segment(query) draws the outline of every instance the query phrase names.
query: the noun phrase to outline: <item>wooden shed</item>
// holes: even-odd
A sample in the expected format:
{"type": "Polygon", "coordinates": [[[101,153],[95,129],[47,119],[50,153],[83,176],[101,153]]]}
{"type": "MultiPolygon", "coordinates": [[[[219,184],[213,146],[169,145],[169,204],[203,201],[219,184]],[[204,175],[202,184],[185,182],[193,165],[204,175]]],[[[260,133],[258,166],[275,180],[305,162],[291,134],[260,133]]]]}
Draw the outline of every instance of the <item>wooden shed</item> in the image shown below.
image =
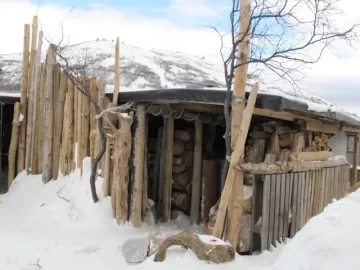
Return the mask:
{"type": "MultiPolygon", "coordinates": [[[[259,93],[246,144],[244,171],[245,171],[244,210],[241,234],[238,248],[238,252],[249,252],[267,249],[286,238],[294,236],[306,223],[313,216],[321,212],[325,206],[335,198],[340,199],[345,193],[347,188],[356,181],[354,177],[357,171],[351,171],[352,179],[350,184],[350,167],[346,158],[347,141],[354,137],[356,142],[360,131],[360,119],[344,112],[320,112],[310,111],[308,101],[279,95],[259,93]]],[[[223,105],[226,97],[226,91],[213,89],[166,89],[122,92],[119,97],[119,105],[129,103],[134,111],[134,143],[136,144],[136,133],[138,108],[142,108],[145,119],[140,121],[146,124],[145,132],[146,140],[145,158],[147,196],[155,206],[157,219],[162,223],[174,218],[181,212],[187,214],[191,223],[203,223],[209,233],[216,217],[216,206],[224,184],[221,180],[221,172],[225,159],[225,145],[223,137],[225,129],[224,109],[223,105]]],[[[134,177],[130,182],[129,197],[133,196],[131,187],[136,181],[134,177]]],[[[359,153],[357,142],[354,152],[359,153]]],[[[353,161],[357,162],[356,154],[353,161]]],[[[130,175],[135,169],[130,169],[130,175]]]]}

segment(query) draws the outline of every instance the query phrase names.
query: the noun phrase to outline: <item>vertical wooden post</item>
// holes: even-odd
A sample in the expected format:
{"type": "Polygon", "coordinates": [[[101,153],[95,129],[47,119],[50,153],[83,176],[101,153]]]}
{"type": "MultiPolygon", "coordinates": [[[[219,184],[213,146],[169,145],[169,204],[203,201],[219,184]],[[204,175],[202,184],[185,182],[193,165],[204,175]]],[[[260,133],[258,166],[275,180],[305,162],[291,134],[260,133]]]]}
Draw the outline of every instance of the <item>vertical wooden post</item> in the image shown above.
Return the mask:
{"type": "Polygon", "coordinates": [[[29,172],[31,157],[32,150],[33,144],[32,146],[33,123],[33,115],[35,96],[34,97],[35,87],[36,73],[35,71],[37,63],[36,58],[37,35],[38,31],[38,25],[37,16],[34,16],[33,19],[32,29],[31,46],[31,51],[29,69],[29,77],[28,100],[27,113],[26,144],[25,167],[25,169],[29,172]]]}
{"type": "Polygon", "coordinates": [[[44,120],[45,110],[44,112],[45,104],[45,89],[47,73],[47,69],[45,64],[43,64],[41,68],[40,84],[39,89],[39,98],[38,100],[39,102],[37,110],[38,118],[37,128],[36,135],[35,135],[38,139],[37,143],[38,147],[37,152],[38,163],[38,167],[37,171],[40,175],[42,172],[43,148],[44,142],[43,140],[44,136],[44,120]]]}
{"type": "Polygon", "coordinates": [[[14,179],[15,173],[16,155],[18,142],[19,134],[19,127],[20,107],[20,103],[16,102],[14,106],[14,112],[13,116],[12,129],[10,145],[8,155],[8,187],[10,188],[11,185],[14,179]]]}
{"type": "Polygon", "coordinates": [[[26,121],[27,103],[27,99],[29,72],[29,56],[30,34],[30,25],[25,23],[24,30],[24,45],[23,49],[22,70],[21,92],[20,105],[20,115],[19,120],[20,118],[19,137],[19,141],[17,161],[17,172],[18,174],[24,170],[25,162],[25,153],[26,127],[25,123],[26,121]]]}
{"type": "MultiPolygon", "coordinates": [[[[57,104],[57,109],[55,113],[56,117],[59,120],[54,121],[54,134],[53,155],[53,178],[55,181],[58,177],[59,168],[60,160],[61,137],[62,137],[64,114],[66,94],[68,85],[68,79],[65,73],[61,72],[59,89],[55,89],[55,91],[58,91],[58,100],[54,100],[57,104]]],[[[68,97],[69,101],[67,105],[72,110],[70,103],[72,98],[70,92],[68,97]]],[[[67,115],[68,121],[71,122],[70,112],[68,110],[67,115]]],[[[71,143],[68,137],[68,142],[66,143],[71,143]]]]}
{"type": "Polygon", "coordinates": [[[41,70],[42,70],[40,62],[41,58],[43,32],[40,30],[39,35],[38,45],[36,55],[35,75],[34,78],[34,91],[33,114],[32,133],[31,138],[32,142],[31,153],[31,158],[30,162],[32,174],[38,174],[38,159],[37,152],[38,154],[39,130],[39,107],[40,103],[38,94],[40,87],[41,70]]]}
{"type": "MultiPolygon", "coordinates": [[[[119,120],[121,127],[114,135],[114,152],[113,156],[114,162],[113,177],[113,181],[111,194],[111,198],[113,210],[118,224],[124,224],[128,219],[128,203],[129,177],[129,159],[131,155],[131,147],[132,143],[131,130],[131,126],[133,121],[132,114],[128,117],[124,117],[120,115],[119,120]]],[[[141,223],[141,192],[140,194],[140,225],[141,223]]]]}
{"type": "Polygon", "coordinates": [[[165,148],[164,161],[163,159],[164,165],[164,173],[163,194],[163,221],[167,223],[170,219],[171,211],[171,198],[172,178],[173,158],[174,136],[174,118],[170,116],[169,118],[164,118],[165,122],[165,148]]]}
{"type": "Polygon", "coordinates": [[[142,219],[146,224],[150,224],[149,213],[148,192],[148,119],[145,113],[145,122],[144,143],[144,147],[145,147],[144,151],[144,155],[143,176],[142,197],[142,219]]]}
{"type": "Polygon", "coordinates": [[[69,79],[68,84],[68,91],[66,95],[64,110],[63,137],[61,155],[62,155],[61,162],[61,168],[63,175],[67,175],[71,172],[73,165],[73,152],[74,147],[73,128],[74,127],[73,122],[73,117],[74,95],[74,88],[73,84],[69,79]]]}
{"type": "Polygon", "coordinates": [[[104,191],[104,197],[106,197],[109,195],[110,191],[110,169],[111,155],[110,140],[111,139],[107,138],[106,145],[105,157],[104,176],[104,187],[103,185],[104,191]]]}
{"type": "Polygon", "coordinates": [[[115,81],[113,99],[113,106],[117,106],[118,102],[118,98],[120,89],[120,61],[119,42],[119,38],[116,39],[115,54],[115,81]]]}
{"type": "MultiPolygon", "coordinates": [[[[99,102],[98,97],[96,81],[96,78],[94,77],[90,79],[90,94],[92,99],[97,103],[99,102]]],[[[91,102],[90,104],[90,131],[93,130],[97,130],[97,122],[95,118],[96,114],[95,108],[93,104],[91,102]]]]}
{"type": "Polygon", "coordinates": [[[195,119],[195,143],[194,150],[193,165],[192,188],[191,212],[190,221],[192,226],[194,223],[199,224],[200,222],[200,206],[201,200],[200,196],[201,192],[201,176],[202,154],[202,141],[203,127],[202,123],[200,119],[195,119]]]}
{"type": "Polygon", "coordinates": [[[83,123],[82,114],[83,104],[82,106],[83,100],[83,94],[77,89],[76,88],[77,96],[77,122],[75,128],[76,126],[77,132],[77,168],[82,168],[83,145],[83,141],[84,139],[82,135],[82,131],[83,123]]]}
{"type": "Polygon", "coordinates": [[[354,149],[353,156],[352,173],[351,186],[355,185],[357,181],[357,176],[358,172],[357,170],[359,158],[359,144],[360,134],[357,134],[354,139],[354,149]]]}
{"type": "Polygon", "coordinates": [[[47,71],[46,78],[46,83],[44,105],[45,109],[44,118],[44,126],[43,131],[44,135],[43,140],[44,145],[43,150],[43,170],[43,182],[48,183],[52,178],[52,158],[53,146],[53,142],[54,116],[54,91],[53,87],[54,69],[56,62],[54,47],[50,43],[48,50],[46,60],[46,67],[47,71]]]}
{"type": "MultiPolygon", "coordinates": [[[[88,98],[84,95],[82,95],[82,100],[83,98],[82,105],[83,105],[82,110],[82,134],[83,138],[82,143],[83,141],[82,157],[82,161],[85,157],[89,156],[89,148],[90,144],[89,140],[90,126],[90,119],[89,115],[90,111],[90,102],[88,98]]],[[[84,84],[87,89],[84,91],[89,91],[89,81],[87,80],[84,84]]]]}
{"type": "MultiPolygon", "coordinates": [[[[236,247],[240,230],[242,212],[243,190],[243,172],[238,170],[234,170],[232,175],[233,175],[234,180],[232,187],[231,195],[227,194],[231,198],[228,213],[228,220],[226,230],[226,235],[225,239],[230,241],[230,242],[234,248],[236,247]]],[[[241,130],[240,126],[242,125],[242,113],[245,107],[245,103],[241,99],[245,98],[246,83],[247,81],[248,65],[243,65],[235,70],[235,76],[234,89],[233,93],[235,100],[233,101],[232,110],[231,146],[233,151],[237,149],[238,138],[241,130]]],[[[251,8],[250,5],[249,0],[240,0],[240,28],[239,39],[243,41],[238,44],[238,58],[239,56],[238,64],[244,63],[248,61],[250,42],[250,36],[248,32],[250,21],[251,8]]],[[[233,165],[231,165],[231,170],[233,170],[233,165]]],[[[245,138],[246,140],[247,133],[246,131],[245,138]]],[[[243,155],[243,149],[240,154],[243,155]]]]}
{"type": "Polygon", "coordinates": [[[142,199],[143,186],[144,172],[144,158],[145,148],[144,144],[145,140],[145,118],[146,118],[144,105],[138,105],[136,112],[136,127],[134,141],[134,162],[133,166],[135,171],[133,172],[135,173],[133,189],[133,197],[132,201],[133,205],[132,210],[133,210],[132,215],[132,223],[134,227],[141,227],[142,199]]]}

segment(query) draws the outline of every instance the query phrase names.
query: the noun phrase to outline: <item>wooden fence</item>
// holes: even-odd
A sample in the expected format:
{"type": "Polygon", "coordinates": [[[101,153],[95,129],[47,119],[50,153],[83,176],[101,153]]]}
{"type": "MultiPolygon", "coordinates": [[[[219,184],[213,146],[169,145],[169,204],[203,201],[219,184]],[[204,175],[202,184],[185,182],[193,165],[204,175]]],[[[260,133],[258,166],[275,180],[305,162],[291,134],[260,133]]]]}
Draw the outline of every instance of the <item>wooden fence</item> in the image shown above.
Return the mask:
{"type": "Polygon", "coordinates": [[[349,165],[325,168],[319,170],[282,174],[256,175],[254,183],[253,210],[251,251],[262,250],[269,249],[271,245],[276,246],[277,242],[281,242],[286,238],[291,238],[307,223],[310,218],[322,212],[325,207],[335,199],[339,199],[344,196],[349,178],[349,165]]]}

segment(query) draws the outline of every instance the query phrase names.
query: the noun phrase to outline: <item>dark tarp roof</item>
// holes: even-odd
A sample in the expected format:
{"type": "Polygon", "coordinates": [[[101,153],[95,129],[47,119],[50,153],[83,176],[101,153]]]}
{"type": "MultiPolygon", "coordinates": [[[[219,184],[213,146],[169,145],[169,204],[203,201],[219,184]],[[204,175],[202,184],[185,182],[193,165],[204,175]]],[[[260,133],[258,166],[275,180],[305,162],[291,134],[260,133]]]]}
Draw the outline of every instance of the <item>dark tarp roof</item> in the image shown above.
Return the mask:
{"type": "MultiPolygon", "coordinates": [[[[192,102],[223,105],[226,98],[226,91],[222,90],[212,89],[164,89],[160,90],[149,90],[129,91],[121,92],[119,99],[119,103],[134,102],[180,102],[192,102]]],[[[259,93],[257,98],[256,105],[257,108],[266,109],[274,111],[281,111],[288,110],[310,112],[307,103],[282,96],[272,95],[271,94],[259,93]]],[[[316,113],[319,115],[355,126],[360,126],[360,119],[357,119],[346,112],[342,112],[326,111],[328,112],[316,113]]],[[[19,100],[19,97],[3,96],[0,95],[0,102],[9,103],[14,103],[19,100]]],[[[112,98],[112,94],[107,94],[108,97],[112,98]]],[[[250,93],[246,93],[247,98],[250,93]]]]}

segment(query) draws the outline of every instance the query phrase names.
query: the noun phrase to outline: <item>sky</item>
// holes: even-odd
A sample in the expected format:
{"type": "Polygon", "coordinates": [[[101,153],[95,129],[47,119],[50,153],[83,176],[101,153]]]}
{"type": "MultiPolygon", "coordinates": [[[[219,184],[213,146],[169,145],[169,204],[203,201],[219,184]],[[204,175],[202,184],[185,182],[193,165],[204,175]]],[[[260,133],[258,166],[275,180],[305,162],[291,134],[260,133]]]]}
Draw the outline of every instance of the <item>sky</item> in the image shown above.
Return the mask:
{"type": "MultiPolygon", "coordinates": [[[[24,23],[31,23],[33,15],[38,14],[43,31],[49,39],[56,41],[61,34],[60,22],[66,18],[63,24],[64,33],[70,44],[99,38],[114,39],[119,36],[121,41],[128,44],[148,49],[162,49],[204,56],[207,61],[217,63],[221,61],[219,53],[220,41],[216,33],[212,30],[204,27],[204,25],[213,25],[225,32],[229,27],[229,11],[232,0],[107,0],[101,1],[79,0],[0,0],[0,33],[1,37],[0,48],[0,53],[13,53],[22,51],[23,27],[24,23]]],[[[319,62],[309,67],[306,78],[300,83],[300,87],[360,115],[360,68],[358,68],[360,61],[360,41],[351,48],[343,43],[336,43],[331,49],[326,51],[319,62]]],[[[339,6],[344,12],[344,16],[336,22],[340,29],[360,22],[358,11],[360,7],[360,1],[352,0],[340,0],[339,6]]]]}

